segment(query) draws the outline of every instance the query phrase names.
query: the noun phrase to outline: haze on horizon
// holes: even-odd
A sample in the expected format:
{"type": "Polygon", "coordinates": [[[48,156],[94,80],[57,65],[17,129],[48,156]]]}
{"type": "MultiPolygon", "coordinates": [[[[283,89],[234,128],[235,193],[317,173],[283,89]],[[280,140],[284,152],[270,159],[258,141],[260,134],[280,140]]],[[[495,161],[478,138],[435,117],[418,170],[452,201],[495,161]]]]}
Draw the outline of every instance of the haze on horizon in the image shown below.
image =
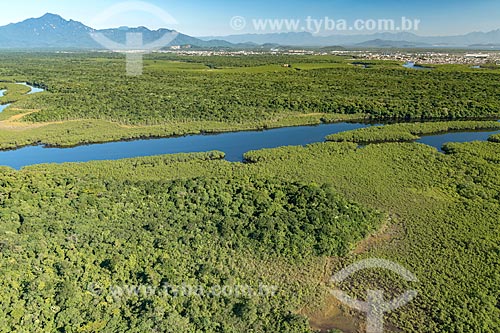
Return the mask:
{"type": "Polygon", "coordinates": [[[178,22],[167,27],[162,21],[150,14],[139,12],[132,12],[110,18],[98,25],[92,24],[97,16],[111,6],[126,1],[114,0],[92,0],[72,2],[56,0],[26,0],[19,2],[12,2],[3,8],[0,17],[0,25],[18,22],[33,17],[39,17],[48,12],[60,15],[66,19],[72,19],[96,28],[106,28],[124,26],[145,26],[152,29],[169,28],[194,36],[211,36],[247,33],[256,33],[251,30],[234,31],[229,23],[233,16],[241,16],[251,19],[304,19],[309,16],[320,19],[325,17],[350,20],[363,19],[376,19],[409,17],[421,20],[421,26],[417,34],[429,36],[456,35],[477,31],[490,31],[500,28],[500,24],[497,19],[500,15],[500,1],[492,0],[483,0],[473,1],[459,0],[455,1],[449,0],[435,1],[425,0],[409,2],[403,2],[396,0],[382,0],[378,1],[360,0],[355,2],[346,0],[314,0],[304,3],[300,0],[252,1],[226,1],[216,0],[208,2],[201,0],[176,0],[166,1],[152,0],[147,2],[161,8],[172,16],[178,22]]]}

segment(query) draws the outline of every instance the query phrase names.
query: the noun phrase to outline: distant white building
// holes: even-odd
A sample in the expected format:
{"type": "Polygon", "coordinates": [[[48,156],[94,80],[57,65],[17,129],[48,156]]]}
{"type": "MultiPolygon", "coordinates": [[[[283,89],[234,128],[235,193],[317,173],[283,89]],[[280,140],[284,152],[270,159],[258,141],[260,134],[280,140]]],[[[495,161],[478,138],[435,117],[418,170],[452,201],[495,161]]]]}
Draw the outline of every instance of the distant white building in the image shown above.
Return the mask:
{"type": "Polygon", "coordinates": [[[484,59],[489,58],[489,55],[487,54],[466,54],[465,57],[468,58],[484,59]]]}

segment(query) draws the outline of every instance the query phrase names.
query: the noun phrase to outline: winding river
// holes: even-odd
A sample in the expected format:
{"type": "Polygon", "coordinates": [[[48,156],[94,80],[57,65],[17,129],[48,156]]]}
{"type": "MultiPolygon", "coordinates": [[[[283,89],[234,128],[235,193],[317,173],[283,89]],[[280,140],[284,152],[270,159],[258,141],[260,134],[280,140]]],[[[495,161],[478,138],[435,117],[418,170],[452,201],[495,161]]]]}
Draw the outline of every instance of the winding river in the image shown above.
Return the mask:
{"type": "MultiPolygon", "coordinates": [[[[0,105],[0,112],[4,112],[2,111],[10,105],[11,104],[6,104],[4,105],[0,105]]],[[[0,90],[0,97],[3,97],[6,91],[7,90],[0,90]]]]}
{"type": "MultiPolygon", "coordinates": [[[[37,93],[45,91],[43,90],[45,89],[38,88],[30,85],[26,83],[17,83],[17,84],[26,86],[30,87],[31,91],[26,94],[33,94],[37,93]]],[[[11,105],[12,104],[2,104],[4,105],[0,105],[0,113],[4,111],[5,109],[11,105]]],[[[0,97],[3,97],[6,91],[7,90],[0,90],[0,97]]]]}
{"type": "Polygon", "coordinates": [[[26,94],[32,94],[39,93],[44,91],[44,89],[32,86],[26,83],[17,83],[31,88],[31,91],[26,94]]]}
{"type": "MultiPolygon", "coordinates": [[[[30,146],[14,150],[0,151],[0,165],[9,166],[16,169],[35,164],[50,163],[81,162],[96,160],[114,160],[128,158],[180,153],[204,152],[214,150],[223,151],[226,155],[226,160],[233,162],[243,162],[243,154],[251,150],[255,150],[285,146],[297,146],[320,142],[324,142],[327,135],[371,126],[375,124],[361,123],[335,123],[312,126],[303,126],[273,129],[262,131],[249,131],[207,135],[192,135],[181,137],[127,141],[85,145],[69,148],[47,148],[43,146],[30,146]]],[[[500,133],[500,131],[487,131],[481,132],[476,131],[472,132],[450,133],[423,137],[417,141],[434,147],[441,151],[442,146],[448,142],[486,141],[493,134],[500,133]]],[[[31,87],[30,94],[43,91],[43,89],[31,87]]]]}
{"type": "MultiPolygon", "coordinates": [[[[198,152],[217,150],[226,152],[226,160],[234,162],[243,162],[243,154],[251,150],[255,150],[285,146],[297,146],[320,142],[324,142],[327,135],[366,127],[374,125],[359,123],[336,123],[313,126],[302,126],[259,131],[237,132],[212,135],[195,135],[171,138],[142,140],[128,141],[86,145],[69,148],[46,148],[42,146],[31,146],[20,149],[0,152],[0,165],[4,165],[19,169],[25,166],[46,163],[83,162],[97,160],[114,160],[128,158],[168,154],[198,152]]],[[[452,133],[424,137],[417,142],[428,144],[440,150],[444,143],[451,142],[486,141],[490,135],[500,133],[500,131],[490,132],[474,132],[452,133]]]]}

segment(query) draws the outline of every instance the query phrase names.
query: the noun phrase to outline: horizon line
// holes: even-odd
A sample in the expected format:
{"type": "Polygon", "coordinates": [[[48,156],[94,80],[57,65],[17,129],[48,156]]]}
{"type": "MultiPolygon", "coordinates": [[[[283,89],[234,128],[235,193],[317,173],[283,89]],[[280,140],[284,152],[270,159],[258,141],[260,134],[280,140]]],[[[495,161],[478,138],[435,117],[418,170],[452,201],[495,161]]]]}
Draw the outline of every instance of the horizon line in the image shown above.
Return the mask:
{"type": "MultiPolygon", "coordinates": [[[[308,31],[292,31],[294,30],[278,32],[251,32],[227,34],[220,34],[206,35],[192,34],[188,36],[198,38],[215,38],[237,36],[249,36],[247,35],[256,36],[274,35],[297,34],[307,34],[316,38],[326,38],[336,36],[370,36],[380,34],[388,34],[395,35],[408,34],[420,37],[448,37],[463,36],[476,33],[481,33],[485,34],[497,31],[500,31],[500,27],[492,30],[476,30],[465,33],[445,34],[419,34],[413,31],[401,31],[397,32],[393,31],[364,32],[356,33],[344,33],[322,34],[318,34],[308,31]]],[[[20,21],[7,23],[1,26],[2,27],[14,24],[18,24],[33,19],[40,19],[48,15],[58,16],[67,22],[77,22],[95,30],[117,29],[124,28],[134,29],[145,28],[151,31],[158,31],[164,29],[179,32],[178,30],[166,27],[154,28],[146,26],[148,25],[134,26],[120,26],[101,28],[98,29],[86,24],[85,22],[64,17],[63,15],[52,12],[48,12],[38,17],[28,17],[20,21]]]]}

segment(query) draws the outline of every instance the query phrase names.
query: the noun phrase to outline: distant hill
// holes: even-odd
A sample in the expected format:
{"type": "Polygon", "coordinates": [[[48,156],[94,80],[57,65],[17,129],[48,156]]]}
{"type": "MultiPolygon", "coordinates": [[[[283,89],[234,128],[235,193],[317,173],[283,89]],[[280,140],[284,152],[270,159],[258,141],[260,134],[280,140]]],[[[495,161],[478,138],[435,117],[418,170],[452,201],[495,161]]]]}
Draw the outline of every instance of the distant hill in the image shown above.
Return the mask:
{"type": "Polygon", "coordinates": [[[84,47],[95,47],[95,43],[89,34],[95,30],[81,23],[72,20],[68,21],[57,15],[51,14],[46,14],[38,19],[28,19],[22,22],[0,27],[0,48],[49,48],[53,47],[68,48],[79,46],[84,47]]]}
{"type": "MultiPolygon", "coordinates": [[[[0,49],[102,49],[104,48],[91,37],[90,33],[101,33],[112,40],[123,44],[127,33],[132,32],[143,34],[144,43],[146,43],[157,40],[167,33],[172,32],[172,30],[165,29],[153,30],[143,27],[134,28],[124,27],[113,29],[96,30],[79,22],[71,20],[67,20],[58,15],[49,13],[39,18],[31,18],[19,23],[15,23],[0,27],[0,49]]],[[[212,40],[206,41],[183,34],[179,33],[174,40],[165,46],[177,46],[190,45],[194,47],[212,48],[213,47],[233,47],[234,45],[226,41],[218,40],[212,40]]]]}
{"type": "Polygon", "coordinates": [[[500,42],[499,44],[495,44],[489,43],[491,44],[475,44],[468,46],[471,48],[479,49],[490,50],[500,50],[500,42]]]}
{"type": "Polygon", "coordinates": [[[303,46],[318,46],[316,45],[309,45],[309,41],[311,40],[312,36],[309,32],[299,32],[297,33],[282,33],[260,34],[249,34],[235,35],[216,37],[200,37],[200,39],[205,40],[220,39],[234,44],[245,43],[252,43],[261,45],[264,44],[287,45],[294,46],[302,45],[303,46]]]}
{"type": "MultiPolygon", "coordinates": [[[[500,44],[500,29],[488,32],[475,32],[459,36],[424,37],[411,33],[379,33],[367,35],[345,35],[317,36],[307,32],[274,33],[268,34],[247,34],[224,36],[202,37],[198,38],[179,33],[174,40],[169,43],[164,47],[189,45],[194,48],[227,48],[250,49],[267,49],[285,47],[309,47],[322,48],[327,47],[338,49],[342,47],[375,48],[389,47],[394,48],[470,47],[480,49],[497,49],[500,44]]],[[[99,30],[89,27],[78,21],[67,20],[58,15],[49,13],[39,18],[34,18],[0,27],[0,49],[104,49],[101,45],[91,38],[91,33],[100,33],[117,42],[124,44],[128,32],[142,33],[144,42],[148,43],[157,40],[166,33],[173,32],[167,29],[152,30],[144,27],[131,28],[127,27],[99,30]]]]}
{"type": "Polygon", "coordinates": [[[361,48],[417,48],[432,47],[432,45],[423,43],[419,43],[404,41],[394,41],[388,40],[376,39],[356,44],[355,46],[361,48]]]}
{"type": "Polygon", "coordinates": [[[272,33],[270,34],[246,34],[225,36],[203,37],[198,38],[205,40],[215,39],[224,40],[233,43],[255,43],[259,44],[268,43],[273,43],[282,45],[299,46],[322,47],[334,45],[344,46],[361,46],[365,43],[369,45],[383,44],[388,45],[397,45],[392,47],[402,47],[398,43],[392,44],[392,42],[401,42],[401,45],[408,45],[408,47],[469,47],[472,45],[481,45],[500,44],[500,29],[488,32],[475,32],[464,35],[454,36],[420,36],[409,32],[391,33],[387,32],[371,34],[339,34],[328,36],[317,36],[307,32],[272,33]]]}

